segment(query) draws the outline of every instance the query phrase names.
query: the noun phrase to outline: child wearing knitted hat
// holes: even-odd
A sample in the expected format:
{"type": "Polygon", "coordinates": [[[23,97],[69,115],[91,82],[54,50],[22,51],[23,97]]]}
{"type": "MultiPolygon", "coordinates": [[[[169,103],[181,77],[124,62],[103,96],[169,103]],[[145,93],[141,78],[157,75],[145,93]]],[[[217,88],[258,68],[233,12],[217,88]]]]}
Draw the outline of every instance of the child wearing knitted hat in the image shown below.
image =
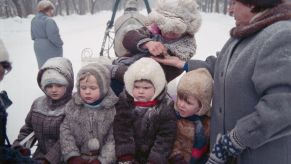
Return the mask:
{"type": "Polygon", "coordinates": [[[180,79],[177,89],[177,99],[175,105],[177,120],[177,135],[173,150],[170,159],[170,163],[181,164],[193,163],[202,164],[206,162],[208,157],[209,135],[210,122],[209,113],[211,106],[211,101],[213,93],[213,80],[210,74],[207,70],[203,68],[198,69],[194,70],[187,73],[180,79]]]}
{"type": "MultiPolygon", "coordinates": [[[[113,78],[119,79],[120,75],[124,73],[124,65],[129,65],[138,59],[145,56],[149,56],[164,57],[169,55],[176,56],[185,61],[191,58],[196,52],[196,47],[195,34],[198,30],[201,24],[201,16],[198,10],[198,5],[195,0],[159,0],[156,7],[148,16],[148,26],[135,30],[131,30],[126,33],[122,42],[123,46],[130,52],[124,56],[119,58],[113,63],[121,65],[113,71],[113,78]]],[[[168,82],[172,80],[182,73],[182,71],[174,67],[162,65],[168,82]]]]}
{"type": "Polygon", "coordinates": [[[65,115],[64,110],[67,103],[71,98],[74,80],[73,68],[71,63],[68,59],[61,57],[56,57],[48,59],[39,71],[37,77],[37,81],[39,86],[45,95],[38,98],[34,101],[28,114],[25,120],[25,124],[20,130],[20,132],[17,138],[13,143],[13,147],[17,149],[24,155],[29,156],[30,154],[29,149],[23,147],[20,143],[23,139],[27,137],[30,133],[34,132],[36,138],[38,142],[37,148],[33,155],[33,159],[37,160],[40,163],[62,163],[61,151],[59,141],[59,129],[65,115]]]}
{"type": "Polygon", "coordinates": [[[66,116],[60,128],[60,140],[62,152],[65,161],[69,164],[85,163],[96,164],[110,164],[115,162],[115,155],[113,131],[113,122],[116,111],[114,105],[117,103],[118,99],[110,88],[110,73],[106,66],[101,62],[96,63],[92,63],[82,67],[77,74],[77,93],[74,93],[72,99],[68,104],[65,110],[66,116]]]}
{"type": "Polygon", "coordinates": [[[120,94],[120,99],[116,106],[117,111],[114,122],[114,133],[116,154],[119,164],[124,162],[131,163],[135,162],[142,163],[153,163],[160,164],[167,163],[175,138],[176,132],[176,120],[173,101],[166,95],[167,90],[166,87],[167,84],[163,70],[159,64],[154,60],[150,58],[141,58],[130,66],[124,75],[125,91],[120,94]]]}

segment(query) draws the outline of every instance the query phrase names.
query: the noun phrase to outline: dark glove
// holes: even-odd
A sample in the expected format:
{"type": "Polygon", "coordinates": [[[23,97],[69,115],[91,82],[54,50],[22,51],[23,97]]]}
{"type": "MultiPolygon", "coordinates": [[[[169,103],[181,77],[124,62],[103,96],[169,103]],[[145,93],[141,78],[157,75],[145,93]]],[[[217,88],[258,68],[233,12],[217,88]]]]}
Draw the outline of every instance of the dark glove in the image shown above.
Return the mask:
{"type": "Polygon", "coordinates": [[[84,159],[79,156],[74,156],[70,158],[69,157],[68,164],[87,164],[88,161],[84,159]]]}
{"type": "Polygon", "coordinates": [[[14,149],[19,151],[19,153],[23,156],[29,157],[31,154],[31,153],[30,149],[26,148],[22,146],[16,146],[18,147],[14,147],[14,149]]]}
{"type": "Polygon", "coordinates": [[[101,164],[101,163],[98,159],[94,159],[94,160],[88,162],[87,164],[101,164]]]}
{"type": "Polygon", "coordinates": [[[133,164],[134,162],[134,156],[129,154],[127,155],[125,155],[118,157],[118,164],[133,164]]]}
{"type": "Polygon", "coordinates": [[[181,154],[177,154],[175,155],[171,157],[170,156],[169,162],[172,164],[188,164],[187,160],[186,162],[184,158],[181,154]]]}

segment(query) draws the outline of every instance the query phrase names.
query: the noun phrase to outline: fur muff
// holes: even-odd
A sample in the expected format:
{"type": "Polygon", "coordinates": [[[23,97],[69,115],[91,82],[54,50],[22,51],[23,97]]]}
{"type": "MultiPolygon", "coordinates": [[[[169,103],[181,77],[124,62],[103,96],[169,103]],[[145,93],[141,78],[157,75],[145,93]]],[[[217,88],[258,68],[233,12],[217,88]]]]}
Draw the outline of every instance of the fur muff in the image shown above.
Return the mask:
{"type": "Polygon", "coordinates": [[[163,91],[167,84],[164,71],[163,70],[159,63],[157,63],[154,59],[148,58],[145,57],[140,59],[131,65],[125,73],[124,76],[125,90],[132,96],[133,96],[132,92],[133,90],[134,82],[138,80],[147,80],[151,81],[155,89],[155,92],[153,98],[152,96],[152,100],[154,99],[163,91]]]}
{"type": "Polygon", "coordinates": [[[187,34],[193,35],[196,33],[201,25],[201,16],[198,10],[198,5],[195,0],[178,0],[172,1],[160,0],[157,5],[156,9],[149,14],[149,23],[152,24],[156,24],[162,32],[174,32],[180,34],[189,33],[187,34]]]}
{"type": "Polygon", "coordinates": [[[202,106],[200,110],[196,115],[201,116],[207,114],[209,111],[211,107],[210,105],[213,94],[213,81],[212,77],[206,68],[200,68],[189,72],[182,76],[180,80],[177,89],[178,94],[180,92],[192,95],[193,96],[200,100],[202,106]]]}

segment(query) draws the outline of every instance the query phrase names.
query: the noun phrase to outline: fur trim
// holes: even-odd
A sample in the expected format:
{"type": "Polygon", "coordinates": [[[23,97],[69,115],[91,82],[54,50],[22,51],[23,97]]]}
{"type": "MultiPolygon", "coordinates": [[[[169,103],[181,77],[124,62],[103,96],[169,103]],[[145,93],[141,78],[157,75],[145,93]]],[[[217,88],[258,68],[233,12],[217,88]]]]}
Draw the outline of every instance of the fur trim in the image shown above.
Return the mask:
{"type": "Polygon", "coordinates": [[[51,8],[55,9],[55,7],[52,2],[51,2],[48,0],[41,0],[37,5],[37,11],[40,12],[45,10],[50,7],[51,8]]]}
{"type": "Polygon", "coordinates": [[[133,96],[132,92],[133,90],[134,82],[137,80],[143,80],[141,79],[149,80],[152,82],[155,88],[155,92],[153,98],[150,100],[153,100],[163,91],[167,84],[164,71],[163,70],[159,63],[157,63],[154,59],[145,57],[140,59],[131,65],[125,73],[124,76],[125,90],[132,96],[133,96]]]}
{"type": "Polygon", "coordinates": [[[0,38],[0,62],[9,61],[9,55],[6,49],[2,40],[0,38]]]}
{"type": "Polygon", "coordinates": [[[110,86],[110,72],[108,68],[106,67],[104,63],[100,62],[96,63],[92,63],[85,66],[80,69],[77,76],[77,81],[76,86],[79,93],[80,89],[80,79],[81,75],[82,75],[88,72],[93,75],[96,79],[100,89],[100,98],[101,98],[105,97],[109,90],[110,86]]]}
{"type": "Polygon", "coordinates": [[[244,26],[236,27],[233,28],[230,33],[232,37],[241,38],[243,38],[251,35],[255,33],[276,22],[283,20],[290,20],[291,18],[291,3],[283,3],[275,7],[264,11],[254,16],[249,25],[244,26]]]}
{"type": "Polygon", "coordinates": [[[210,74],[207,69],[203,68],[200,68],[189,72],[182,76],[182,77],[179,82],[177,89],[178,92],[186,93],[194,96],[199,99],[202,105],[201,109],[200,110],[196,115],[202,116],[208,113],[211,107],[210,105],[213,94],[213,80],[210,74]]]}
{"type": "Polygon", "coordinates": [[[194,35],[198,30],[201,25],[201,16],[198,10],[198,5],[195,0],[177,0],[174,2],[164,0],[160,0],[157,5],[157,8],[149,14],[149,23],[152,24],[157,24],[161,31],[165,32],[169,32],[169,31],[182,34],[186,32],[187,33],[191,35],[194,35]]]}

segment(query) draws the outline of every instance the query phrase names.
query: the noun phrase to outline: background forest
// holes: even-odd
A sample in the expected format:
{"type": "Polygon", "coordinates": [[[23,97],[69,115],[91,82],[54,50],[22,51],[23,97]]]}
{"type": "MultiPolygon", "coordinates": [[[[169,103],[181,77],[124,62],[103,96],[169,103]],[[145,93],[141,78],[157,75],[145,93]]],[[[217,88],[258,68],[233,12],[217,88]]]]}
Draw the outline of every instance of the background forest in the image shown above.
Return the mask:
{"type": "MultiPolygon", "coordinates": [[[[123,9],[124,4],[126,0],[51,0],[54,4],[56,6],[56,10],[55,15],[69,15],[73,14],[84,15],[89,13],[93,14],[100,11],[105,10],[112,10],[113,7],[116,1],[120,1],[118,8],[119,10],[123,9]]],[[[41,0],[0,0],[0,17],[5,18],[18,16],[19,17],[24,18],[31,14],[35,14],[36,4],[41,0]]],[[[228,0],[197,0],[201,11],[206,12],[211,12],[222,13],[227,14],[228,0]]],[[[156,0],[138,0],[139,8],[145,8],[145,1],[149,1],[148,2],[151,8],[155,5],[156,0]]]]}

